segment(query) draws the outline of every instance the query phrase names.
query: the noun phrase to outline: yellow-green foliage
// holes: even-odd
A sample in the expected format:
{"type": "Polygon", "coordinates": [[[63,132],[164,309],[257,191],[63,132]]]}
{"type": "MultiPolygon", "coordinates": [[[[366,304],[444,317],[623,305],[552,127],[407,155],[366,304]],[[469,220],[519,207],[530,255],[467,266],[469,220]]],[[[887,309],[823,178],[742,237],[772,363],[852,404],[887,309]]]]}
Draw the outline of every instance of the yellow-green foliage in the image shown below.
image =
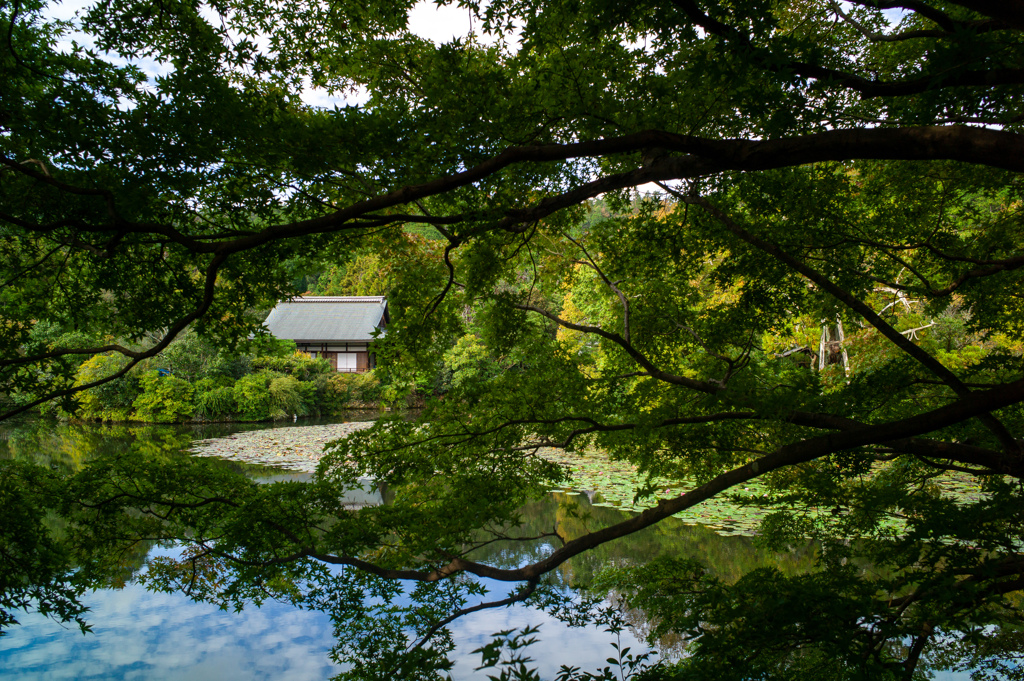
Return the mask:
{"type": "Polygon", "coordinates": [[[453,388],[457,388],[467,381],[496,376],[501,371],[501,367],[493,359],[484,343],[476,335],[468,334],[458,340],[456,344],[445,353],[444,359],[446,367],[451,371],[450,383],[453,388]]]}
{"type": "Polygon", "coordinates": [[[234,414],[236,410],[236,404],[233,392],[233,387],[229,386],[218,387],[211,381],[204,379],[196,383],[196,392],[194,400],[196,407],[195,416],[209,419],[215,419],[228,417],[234,414]]]}
{"type": "Polygon", "coordinates": [[[393,264],[390,260],[382,259],[377,253],[363,253],[346,264],[333,266],[321,276],[315,287],[316,295],[348,295],[367,296],[386,295],[391,287],[393,264]]]}
{"type": "Polygon", "coordinates": [[[371,372],[362,373],[337,373],[328,378],[323,388],[322,403],[326,412],[335,412],[349,408],[356,408],[374,406],[381,398],[381,389],[380,382],[371,372]]]}
{"type": "MultiPolygon", "coordinates": [[[[80,409],[77,415],[85,419],[122,421],[130,418],[133,411],[133,403],[140,391],[137,378],[129,374],[99,386],[81,392],[78,398],[80,409]]],[[[109,376],[124,368],[129,362],[128,358],[118,354],[95,355],[81,364],[76,374],[75,386],[81,386],[109,376]]]]}
{"type": "Polygon", "coordinates": [[[238,409],[240,421],[257,421],[269,419],[272,415],[272,401],[269,389],[271,382],[282,375],[271,371],[264,370],[241,377],[233,386],[233,395],[238,409]]]}
{"type": "Polygon", "coordinates": [[[154,370],[143,373],[140,380],[143,391],[134,401],[135,412],[134,420],[163,423],[181,422],[190,419],[195,409],[193,402],[194,389],[187,381],[171,376],[160,376],[159,371],[154,370]]]}
{"type": "Polygon", "coordinates": [[[322,358],[313,358],[307,353],[298,350],[286,357],[263,356],[252,359],[252,371],[266,370],[293,376],[299,380],[304,381],[311,380],[318,375],[330,373],[332,370],[329,362],[322,358]]]}
{"type": "Polygon", "coordinates": [[[305,413],[300,382],[292,376],[282,376],[271,380],[268,389],[270,397],[271,413],[275,418],[305,413]]]}

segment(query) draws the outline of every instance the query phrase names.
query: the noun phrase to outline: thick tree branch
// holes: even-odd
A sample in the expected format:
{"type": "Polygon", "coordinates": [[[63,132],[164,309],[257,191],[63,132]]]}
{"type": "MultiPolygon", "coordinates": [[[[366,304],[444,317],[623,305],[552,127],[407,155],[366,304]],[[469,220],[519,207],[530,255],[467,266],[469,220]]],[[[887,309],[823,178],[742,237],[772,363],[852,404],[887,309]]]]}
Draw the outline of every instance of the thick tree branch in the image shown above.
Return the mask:
{"type": "Polygon", "coordinates": [[[1024,3],[1019,0],[949,0],[953,3],[1010,25],[1019,30],[1024,30],[1024,3]]]}
{"type": "Polygon", "coordinates": [[[954,32],[960,24],[947,14],[921,0],[848,0],[854,4],[874,9],[903,9],[908,10],[928,19],[949,32],[954,32]]]}
{"type": "MultiPolygon", "coordinates": [[[[1010,132],[955,126],[889,129],[839,130],[774,140],[710,139],[653,130],[624,136],[576,143],[513,147],[471,169],[356,203],[340,211],[314,219],[270,226],[260,232],[218,243],[205,243],[167,226],[117,221],[116,232],[129,234],[148,233],[161,235],[195,253],[216,252],[215,263],[221,263],[226,256],[280,240],[357,228],[350,223],[363,216],[470,185],[514,164],[556,161],[630,153],[657,146],[684,155],[662,157],[649,166],[595,180],[563,194],[545,199],[529,209],[508,211],[507,216],[487,228],[518,232],[560,209],[577,204],[605,192],[651,182],[695,178],[733,170],[761,170],[825,161],[864,159],[947,159],[1024,172],[1024,137],[1010,132]]],[[[212,286],[208,280],[208,295],[197,311],[180,319],[160,344],[134,358],[125,348],[97,348],[57,351],[36,357],[37,362],[65,354],[86,354],[111,350],[133,357],[133,363],[156,354],[170,343],[176,333],[206,312],[212,300],[212,286]]],[[[71,187],[1,156],[0,161],[14,170],[66,192],[102,198],[110,207],[114,196],[107,191],[71,187]]],[[[680,377],[654,369],[652,376],[704,392],[716,392],[721,386],[680,377]]],[[[69,395],[100,383],[63,390],[2,415],[1,420],[53,398],[69,395]]],[[[654,366],[620,337],[609,333],[606,338],[623,346],[643,367],[654,366]]],[[[24,364],[28,358],[4,359],[4,365],[24,364]]],[[[94,232],[111,232],[111,227],[92,228],[94,232]]]]}
{"type": "MultiPolygon", "coordinates": [[[[776,53],[771,60],[759,56],[750,35],[717,20],[702,11],[694,0],[672,0],[673,4],[684,12],[688,19],[708,32],[745,48],[756,64],[767,71],[779,73],[791,73],[855,91],[865,98],[906,96],[949,87],[979,86],[990,87],[1024,82],[1024,70],[1013,68],[996,68],[984,70],[968,70],[939,74],[923,74],[918,77],[897,81],[883,81],[871,80],[858,75],[793,59],[779,59],[776,53]]],[[[942,12],[923,3],[913,2],[887,3],[871,3],[861,0],[857,4],[872,7],[901,7],[913,10],[935,21],[948,33],[953,33],[958,28],[980,28],[954,21],[942,12]]],[[[861,26],[860,31],[877,41],[888,37],[874,37],[861,26]]],[[[1012,21],[1000,16],[1006,24],[1015,25],[1012,21]]],[[[996,4],[997,0],[978,4],[996,4]]],[[[913,37],[935,37],[928,34],[913,37]]],[[[895,35],[894,40],[904,38],[895,35]]],[[[1012,12],[1004,12],[1008,17],[1012,12]]]]}
{"type": "MultiPolygon", "coordinates": [[[[526,581],[539,578],[573,557],[615,539],[629,535],[659,522],[670,516],[695,506],[733,487],[757,478],[774,470],[809,462],[838,452],[851,450],[870,445],[895,442],[915,442],[918,436],[1024,401],[1024,379],[990,390],[976,392],[967,397],[942,407],[894,422],[864,426],[837,433],[830,433],[788,444],[745,465],[722,474],[689,492],[674,498],[660,501],[658,505],[624,521],[567,542],[541,561],[515,569],[498,568],[457,557],[445,565],[429,571],[386,569],[353,557],[314,553],[310,556],[329,563],[351,565],[383,577],[421,581],[435,581],[462,572],[503,581],[526,581]]],[[[1001,472],[1019,478],[1024,477],[1024,457],[1012,456],[1001,459],[1001,472]]]]}
{"type": "Polygon", "coordinates": [[[829,5],[833,12],[867,39],[873,42],[895,42],[925,37],[936,38],[948,37],[953,34],[943,30],[925,30],[909,31],[897,34],[884,34],[872,31],[847,12],[843,11],[841,4],[835,0],[828,0],[829,5]]]}
{"type": "MultiPolygon", "coordinates": [[[[269,226],[258,232],[218,243],[206,243],[166,225],[117,221],[114,225],[90,227],[87,231],[159,234],[195,253],[216,253],[227,255],[251,249],[280,240],[361,228],[351,222],[369,215],[471,185],[516,164],[552,162],[635,153],[657,146],[683,155],[662,157],[646,168],[604,177],[563,194],[545,199],[530,209],[510,210],[490,228],[523,231],[527,227],[519,227],[608,191],[654,182],[702,177],[732,170],[755,171],[827,161],[866,159],[912,160],[953,160],[1024,172],[1024,137],[1015,133],[962,126],[928,126],[892,129],[880,128],[832,131],[773,140],[711,139],[656,130],[584,142],[513,147],[469,169],[358,202],[321,217],[269,226]]],[[[0,156],[1,162],[16,167],[18,171],[66,192],[101,197],[112,207],[113,195],[105,190],[83,189],[65,185],[0,156]]],[[[448,225],[461,221],[453,216],[448,225]]]]}

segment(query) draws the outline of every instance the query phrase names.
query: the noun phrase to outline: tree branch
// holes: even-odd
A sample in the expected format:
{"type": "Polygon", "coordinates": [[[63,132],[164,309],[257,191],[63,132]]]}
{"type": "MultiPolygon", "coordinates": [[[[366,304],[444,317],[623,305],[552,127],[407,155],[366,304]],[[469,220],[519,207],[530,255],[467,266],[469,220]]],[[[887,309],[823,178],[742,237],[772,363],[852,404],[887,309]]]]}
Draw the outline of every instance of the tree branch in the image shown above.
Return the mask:
{"type": "Polygon", "coordinates": [[[117,345],[105,346],[99,349],[64,349],[26,359],[0,361],[0,366],[10,366],[34,360],[39,361],[71,354],[97,354],[108,351],[114,351],[132,358],[128,365],[111,375],[91,382],[51,393],[0,415],[0,422],[51,400],[69,396],[82,391],[105,384],[124,375],[144,359],[155,356],[163,350],[190,324],[204,315],[213,303],[219,269],[227,259],[227,255],[218,255],[212,259],[204,274],[206,278],[203,298],[193,311],[181,317],[170,327],[157,344],[147,350],[139,352],[131,351],[117,345]]]}
{"type": "Polygon", "coordinates": [[[953,3],[1003,22],[1020,30],[1024,30],[1024,3],[1019,0],[949,0],[953,3]]]}
{"type": "Polygon", "coordinates": [[[517,309],[538,313],[564,327],[570,329],[598,335],[618,345],[652,377],[672,384],[679,385],[701,392],[712,394],[719,392],[723,387],[712,382],[700,381],[677,375],[662,370],[655,366],[650,360],[619,334],[606,331],[598,327],[572,323],[562,319],[554,314],[535,306],[512,304],[517,309]]]}
{"type": "MultiPolygon", "coordinates": [[[[544,559],[532,564],[512,569],[502,569],[461,558],[452,559],[448,564],[429,571],[385,569],[357,558],[314,553],[309,556],[328,563],[351,565],[383,577],[421,581],[434,581],[462,572],[502,581],[525,581],[539,578],[573,557],[615,539],[629,535],[659,522],[670,516],[695,506],[729,489],[775,470],[815,460],[840,451],[847,451],[870,445],[897,442],[914,442],[916,437],[1024,401],[1024,378],[992,390],[977,392],[942,407],[894,422],[863,426],[838,433],[830,433],[787,444],[745,465],[721,474],[710,481],[680,496],[659,502],[657,506],[621,522],[567,542],[544,559]]],[[[1000,472],[1018,478],[1024,477],[1024,459],[1019,456],[1006,456],[1001,461],[1000,472]]]]}
{"type": "Polygon", "coordinates": [[[432,625],[422,637],[407,650],[411,650],[422,647],[437,631],[465,615],[484,610],[508,606],[526,600],[535,592],[538,582],[537,578],[527,581],[526,585],[516,593],[507,598],[496,601],[484,602],[471,607],[461,609],[432,625]]]}
{"type": "MultiPolygon", "coordinates": [[[[717,219],[729,231],[744,241],[771,255],[819,286],[866,320],[891,342],[938,377],[960,397],[971,395],[970,389],[948,368],[887,323],[868,306],[859,299],[842,289],[820,273],[790,255],[774,244],[757,237],[741,227],[727,215],[702,197],[676,193],[677,197],[684,202],[700,206],[717,219]]],[[[1021,451],[1019,443],[993,415],[979,416],[1008,452],[1017,453],[1021,451]]]]}

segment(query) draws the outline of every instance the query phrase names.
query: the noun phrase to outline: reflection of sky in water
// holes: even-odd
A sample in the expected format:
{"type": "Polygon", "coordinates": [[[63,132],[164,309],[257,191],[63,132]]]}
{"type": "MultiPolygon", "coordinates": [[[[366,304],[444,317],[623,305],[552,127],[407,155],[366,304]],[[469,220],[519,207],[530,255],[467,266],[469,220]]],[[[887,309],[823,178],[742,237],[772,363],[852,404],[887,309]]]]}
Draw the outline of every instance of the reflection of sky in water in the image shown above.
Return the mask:
{"type": "MultiPolygon", "coordinates": [[[[340,671],[327,657],[334,643],[329,615],[272,602],[237,613],[221,611],[216,606],[194,603],[180,594],[152,593],[135,584],[124,589],[97,591],[83,599],[92,610],[85,615],[94,630],[83,636],[75,626],[64,627],[39,615],[19,613],[20,626],[11,627],[0,639],[0,676],[4,679],[62,679],[227,681],[257,679],[322,680],[340,671]]],[[[469,652],[489,642],[492,632],[541,624],[537,643],[527,650],[543,677],[552,678],[563,663],[594,670],[605,665],[604,660],[615,652],[609,645],[616,638],[598,629],[570,629],[545,614],[519,606],[473,613],[450,625],[457,644],[453,679],[486,678],[486,672],[473,672],[481,657],[469,652]]],[[[91,434],[93,439],[70,440],[82,447],[125,446],[124,438],[138,436],[139,432],[121,433],[115,428],[107,438],[102,427],[57,427],[32,421],[22,425],[26,436],[38,435],[36,425],[46,437],[29,439],[23,448],[58,455],[52,449],[70,434],[91,434]]],[[[491,583],[488,599],[502,599],[513,585],[491,583]]],[[[643,647],[625,632],[622,642],[636,651],[643,647]]],[[[178,428],[155,429],[146,437],[159,433],[178,433],[178,428]]],[[[235,424],[222,429],[228,432],[252,428],[235,424]]],[[[202,431],[193,437],[211,437],[225,433],[202,431]]],[[[0,437],[0,455],[5,453],[7,442],[0,437]]],[[[172,553],[158,548],[150,556],[172,553]]]]}
{"type": "MultiPolygon", "coordinates": [[[[533,661],[530,666],[536,667],[542,679],[553,679],[561,665],[573,665],[592,671],[607,665],[606,658],[615,656],[615,651],[609,644],[617,641],[615,636],[594,627],[571,629],[546,613],[522,607],[512,607],[470,615],[452,627],[458,655],[452,674],[453,679],[486,679],[488,673],[496,674],[495,670],[472,671],[481,663],[479,654],[469,656],[469,652],[490,642],[491,634],[500,630],[521,629],[527,625],[540,626],[536,642],[524,651],[533,661]]],[[[635,639],[628,630],[621,633],[621,645],[631,647],[634,654],[647,650],[647,646],[635,639]]]]}
{"type": "MultiPolygon", "coordinates": [[[[87,618],[94,630],[83,636],[77,628],[66,628],[38,615],[21,615],[21,624],[0,639],[0,667],[4,679],[146,680],[228,681],[258,679],[323,680],[339,671],[326,655],[334,643],[328,615],[272,602],[237,613],[221,611],[216,606],[193,603],[181,594],[152,593],[135,584],[121,590],[104,590],[89,595],[85,601],[92,609],[87,618]]],[[[561,664],[572,664],[595,670],[615,651],[609,645],[615,637],[596,629],[570,629],[543,613],[516,606],[471,614],[451,626],[458,646],[453,679],[486,678],[485,672],[473,672],[481,658],[469,652],[490,641],[490,634],[500,630],[540,624],[539,641],[527,650],[544,678],[553,678],[561,664]]],[[[622,644],[642,648],[630,634],[624,632],[622,644]]],[[[503,590],[498,584],[490,597],[503,590]]]]}
{"type": "MultiPolygon", "coordinates": [[[[333,643],[329,619],[324,613],[305,611],[273,602],[238,613],[220,611],[215,606],[193,603],[180,594],[150,593],[140,586],[130,585],[121,591],[105,590],[88,596],[93,632],[84,636],[75,628],[65,628],[39,615],[23,615],[21,626],[11,628],[6,636],[0,637],[0,668],[5,679],[172,681],[225,681],[258,679],[324,680],[339,670],[326,656],[333,643]]],[[[451,625],[458,649],[453,679],[486,678],[486,671],[473,672],[481,659],[469,652],[489,642],[492,632],[541,624],[537,643],[526,650],[543,678],[553,678],[562,664],[573,664],[592,670],[605,665],[604,660],[615,652],[609,645],[615,637],[595,629],[570,629],[543,613],[519,607],[474,613],[451,625]]],[[[936,672],[935,681],[967,681],[969,673],[936,672]]],[[[622,633],[622,645],[631,646],[634,653],[646,648],[627,631],[622,633]]]]}
{"type": "MultiPolygon", "coordinates": [[[[21,615],[22,626],[13,627],[0,640],[0,675],[4,679],[186,681],[224,681],[258,679],[325,680],[340,670],[327,658],[334,641],[329,616],[273,602],[238,613],[224,612],[211,605],[193,603],[180,594],[153,594],[135,584],[120,591],[107,590],[91,594],[84,600],[93,610],[86,616],[94,631],[84,636],[75,628],[66,628],[38,615],[21,615]]],[[[490,642],[492,632],[540,625],[536,643],[526,650],[543,678],[553,679],[561,665],[576,665],[592,671],[605,666],[605,659],[615,653],[609,645],[616,637],[596,629],[570,629],[547,615],[521,606],[473,613],[450,625],[457,646],[452,677],[457,681],[486,678],[487,671],[474,672],[481,658],[469,652],[490,642]]],[[[105,429],[43,426],[42,433],[62,435],[77,446],[106,447],[105,429]],[[72,438],[67,434],[94,435],[90,438],[72,438]]],[[[124,438],[179,432],[168,427],[123,433],[112,429],[108,438],[112,446],[124,446],[124,438]]],[[[48,437],[27,440],[23,449],[35,449],[59,457],[63,451],[48,451],[65,440],[48,437]]],[[[488,600],[502,599],[513,586],[490,582],[488,600]]],[[[968,681],[970,673],[936,672],[935,681],[968,681]]],[[[254,426],[221,426],[222,432],[196,431],[192,437],[212,437],[254,426]]],[[[647,648],[625,631],[621,643],[637,653],[647,648]]],[[[720,546],[727,561],[730,551],[743,549],[734,537],[720,546]]],[[[0,427],[0,456],[8,449],[4,429],[0,427]]],[[[522,562],[523,555],[503,556],[514,565],[522,562]]],[[[174,553],[158,549],[150,555],[174,553]]]]}
{"type": "Polygon", "coordinates": [[[331,675],[332,666],[325,653],[332,643],[329,619],[321,613],[305,612],[273,602],[238,613],[220,611],[216,606],[193,603],[180,594],[151,593],[136,584],[119,591],[108,590],[91,594],[86,601],[93,611],[88,615],[94,631],[84,636],[76,629],[64,628],[40,616],[23,616],[23,626],[15,627],[0,640],[0,665],[6,679],[188,679],[192,681],[246,679],[325,679],[331,675]]]}

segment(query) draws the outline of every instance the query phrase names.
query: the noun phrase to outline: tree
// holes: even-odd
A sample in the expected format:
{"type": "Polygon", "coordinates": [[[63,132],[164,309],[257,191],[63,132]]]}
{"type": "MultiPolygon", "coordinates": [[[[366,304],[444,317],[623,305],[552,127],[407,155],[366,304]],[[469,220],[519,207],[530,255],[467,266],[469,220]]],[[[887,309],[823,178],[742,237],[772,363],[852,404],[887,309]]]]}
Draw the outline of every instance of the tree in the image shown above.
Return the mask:
{"type": "Polygon", "coordinates": [[[192,543],[192,553],[153,572],[156,583],[210,599],[347,597],[349,622],[358,622],[361,589],[394,595],[389,579],[413,580],[424,607],[402,621],[379,620],[390,636],[352,638],[365,676],[424,675],[444,666],[443,610],[462,610],[475,589],[458,578],[470,574],[524,584],[513,600],[535,597],[547,575],[565,561],[755,479],[767,481],[781,506],[762,528],[767,543],[814,535],[822,542],[819,571],[798,579],[758,570],[730,586],[710,578],[691,562],[642,566],[606,577],[627,601],[650,608],[665,626],[692,638],[692,656],[665,672],[683,678],[795,678],[827,660],[837,678],[912,678],[933,663],[979,665],[972,648],[1019,655],[1022,501],[1021,251],[1024,4],[1016,0],[834,0],[462,2],[493,42],[474,35],[438,47],[405,30],[408,2],[278,4],[240,1],[204,5],[120,0],[89,7],[74,26],[93,38],[96,49],[57,47],[72,24],[46,20],[43,4],[25,1],[2,9],[6,83],[0,106],[2,258],[0,381],[23,397],[8,414],[112,380],[161,350],[187,326],[229,348],[253,330],[247,311],[289,295],[295,258],[324,263],[370,247],[390,267],[393,322],[381,353],[395,379],[438,366],[451,341],[472,330],[496,356],[524,356],[517,371],[458,384],[415,425],[392,420],[337,446],[312,485],[248,486],[188,461],[155,466],[121,457],[69,478],[61,511],[82,528],[68,549],[81,563],[100,562],[108,546],[160,535],[192,543]],[[655,476],[690,477],[694,488],[620,523],[573,538],[551,531],[558,548],[531,565],[508,568],[473,560],[482,532],[514,533],[520,505],[565,474],[538,454],[540,447],[601,448],[655,476]],[[42,323],[135,341],[156,330],[162,339],[140,351],[123,344],[30,349],[32,329],[42,323]],[[338,491],[365,471],[397,492],[391,505],[349,513],[338,505],[338,491]],[[90,384],[72,385],[64,359],[106,352],[127,356],[125,367],[90,384]],[[367,104],[324,109],[303,104],[300,91],[313,85],[332,93],[365,91],[367,104]],[[930,483],[951,473],[967,476],[983,490],[978,501],[945,498],[930,483]],[[933,325],[957,319],[975,340],[953,348],[933,325]],[[847,352],[848,363],[828,364],[821,329],[847,352]],[[167,74],[148,81],[132,59],[167,64],[167,74]],[[588,218],[587,202],[601,197],[619,216],[588,218]],[[405,651],[402,625],[423,637],[405,651]],[[871,579],[854,566],[869,559],[880,576],[871,579]],[[638,189],[653,186],[660,196],[636,202],[638,189]],[[347,566],[343,578],[324,570],[331,563],[347,566]]]}

